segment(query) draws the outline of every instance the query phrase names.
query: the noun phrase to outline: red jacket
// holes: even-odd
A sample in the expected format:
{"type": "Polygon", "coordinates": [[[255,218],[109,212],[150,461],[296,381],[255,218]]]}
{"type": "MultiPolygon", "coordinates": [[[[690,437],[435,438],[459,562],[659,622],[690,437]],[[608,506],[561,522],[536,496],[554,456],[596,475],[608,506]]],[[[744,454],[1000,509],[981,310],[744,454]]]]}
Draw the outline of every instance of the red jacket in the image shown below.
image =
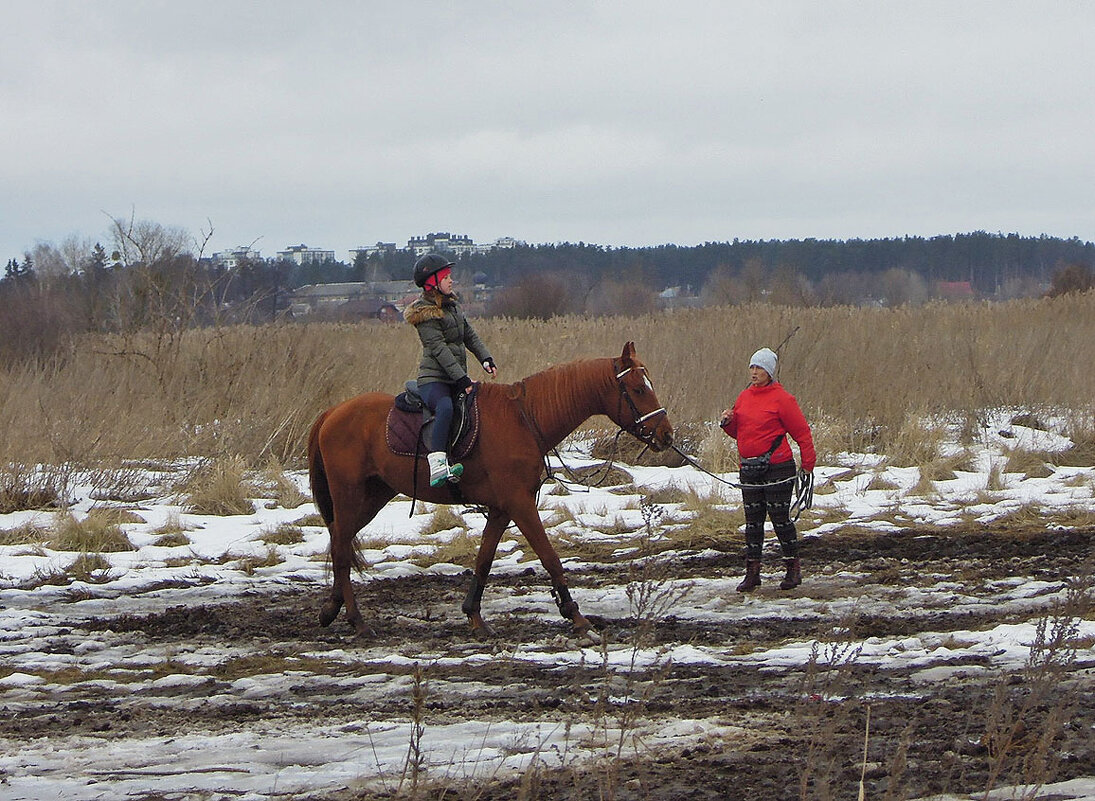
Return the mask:
{"type": "MultiPolygon", "coordinates": [[[[726,433],[737,440],[739,453],[743,459],[764,454],[780,434],[789,434],[799,446],[803,470],[812,471],[816,464],[816,459],[811,430],[795,398],[778,383],[774,382],[762,387],[751,386],[741,392],[734,404],[731,420],[722,426],[726,433]]],[[[786,436],[771,457],[772,464],[790,461],[794,457],[786,436]]]]}

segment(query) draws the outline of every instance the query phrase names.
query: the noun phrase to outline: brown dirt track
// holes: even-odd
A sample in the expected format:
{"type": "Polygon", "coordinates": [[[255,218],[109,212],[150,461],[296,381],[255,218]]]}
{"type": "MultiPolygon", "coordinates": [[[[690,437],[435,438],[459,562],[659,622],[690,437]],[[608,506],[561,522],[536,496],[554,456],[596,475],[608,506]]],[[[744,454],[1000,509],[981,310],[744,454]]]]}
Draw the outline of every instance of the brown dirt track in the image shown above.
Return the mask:
{"type": "MultiPolygon", "coordinates": [[[[1073,643],[1077,654],[1056,670],[996,670],[983,655],[939,656],[930,667],[966,667],[939,681],[924,681],[925,666],[890,668],[849,659],[824,670],[817,665],[769,670],[750,664],[660,666],[658,670],[611,674],[603,665],[549,667],[504,657],[512,644],[537,642],[562,653],[576,646],[563,622],[544,612],[548,585],[541,571],[493,579],[484,604],[488,615],[492,596],[529,602],[492,618],[494,640],[471,640],[459,610],[468,578],[431,576],[370,581],[356,587],[363,611],[372,612],[377,635],[369,641],[354,640],[342,619],[326,630],[315,622],[325,589],[309,584],[218,604],[173,606],[152,614],[108,616],[72,621],[71,630],[111,635],[161,653],[198,643],[244,648],[251,656],[209,672],[207,684],[170,691],[197,699],[250,672],[268,672],[300,653],[368,650],[363,662],[312,663],[288,696],[182,709],[159,697],[114,697],[77,685],[57,703],[0,712],[0,736],[17,740],[45,737],[58,730],[114,737],[178,734],[240,726],[256,721],[348,722],[362,717],[406,719],[410,712],[406,663],[386,664],[377,654],[462,656],[494,652],[499,658],[480,663],[429,667],[424,722],[427,726],[473,718],[484,720],[635,721],[697,720],[729,727],[733,737],[693,742],[679,749],[529,771],[519,779],[488,779],[420,788],[421,798],[720,799],[856,798],[863,765],[864,730],[869,706],[870,728],[865,784],[868,798],[915,798],[938,793],[981,792],[991,777],[994,785],[1095,775],[1095,653],[1090,642],[1073,643]],[[367,670],[402,681],[378,682],[367,700],[348,703],[342,681],[367,670]],[[642,699],[625,708],[606,703],[606,686],[642,688],[642,699]],[[1013,742],[1000,745],[1002,733],[1014,729],[1013,742]],[[1044,765],[1023,755],[1044,754],[1044,765]],[[1047,680],[1056,690],[1040,697],[1047,680]]],[[[960,581],[967,596],[990,598],[999,581],[1026,578],[1060,585],[1089,576],[1095,531],[953,529],[882,534],[838,533],[804,543],[805,584],[794,593],[837,603],[898,586],[930,587],[944,577],[960,581]]],[[[666,615],[654,621],[595,618],[610,642],[707,645],[742,654],[808,640],[840,644],[871,638],[895,639],[926,632],[977,631],[1045,616],[1038,604],[854,612],[840,616],[763,614],[763,600],[778,599],[772,562],[756,598],[758,613],[720,624],[666,615]]],[[[736,555],[706,553],[675,558],[669,578],[689,580],[733,576],[741,569],[736,555]]],[[[634,581],[632,565],[621,564],[571,568],[571,584],[580,603],[585,590],[634,581]]],[[[357,789],[312,795],[330,801],[386,797],[357,789]]],[[[1091,593],[1083,592],[1069,614],[1091,620],[1091,593]]]]}

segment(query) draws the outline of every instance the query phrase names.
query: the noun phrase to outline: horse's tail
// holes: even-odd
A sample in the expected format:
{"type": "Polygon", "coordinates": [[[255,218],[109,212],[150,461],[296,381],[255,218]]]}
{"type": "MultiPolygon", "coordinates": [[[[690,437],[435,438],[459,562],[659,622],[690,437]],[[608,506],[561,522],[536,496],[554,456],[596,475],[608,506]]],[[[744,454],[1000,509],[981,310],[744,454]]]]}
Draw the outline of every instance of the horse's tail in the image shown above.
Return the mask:
{"type": "Polygon", "coordinates": [[[308,450],[310,484],[315,505],[325,524],[329,529],[334,518],[334,508],[319,442],[319,431],[329,412],[325,411],[317,419],[313,425],[309,435],[308,450]]]}

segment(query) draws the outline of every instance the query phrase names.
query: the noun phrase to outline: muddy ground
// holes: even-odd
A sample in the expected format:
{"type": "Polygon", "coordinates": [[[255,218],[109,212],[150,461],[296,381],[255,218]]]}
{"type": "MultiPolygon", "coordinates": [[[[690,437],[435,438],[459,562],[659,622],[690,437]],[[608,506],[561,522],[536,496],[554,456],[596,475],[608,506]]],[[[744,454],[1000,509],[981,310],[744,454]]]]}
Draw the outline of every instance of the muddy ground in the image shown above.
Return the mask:
{"type": "MultiPolygon", "coordinates": [[[[113,697],[85,681],[42,705],[26,704],[0,712],[0,736],[17,740],[47,737],[59,730],[115,738],[211,731],[276,720],[282,723],[400,718],[412,715],[407,657],[431,655],[421,716],[425,726],[469,719],[507,721],[536,720],[642,727],[677,719],[712,722],[732,734],[630,757],[532,769],[519,778],[472,780],[417,789],[422,798],[720,799],[855,798],[863,775],[868,798],[915,798],[943,792],[975,793],[987,785],[1095,776],[1095,653],[1090,642],[1066,642],[1076,653],[1037,652],[1042,666],[994,668],[989,658],[956,650],[911,668],[860,663],[849,649],[865,638],[899,639],[927,632],[962,632],[1046,617],[1047,604],[993,604],[1001,584],[1031,578],[1048,583],[1046,596],[1070,581],[1081,587],[1089,574],[1095,531],[956,530],[832,534],[803,544],[804,584],[791,595],[825,600],[799,616],[785,606],[770,614],[764,601],[781,597],[774,555],[748,613],[727,622],[697,621],[669,611],[651,620],[594,618],[608,641],[657,646],[714,646],[742,654],[812,639],[828,645],[814,664],[780,667],[657,664],[652,670],[613,671],[600,664],[549,666],[505,657],[515,643],[538,643],[542,650],[571,653],[576,646],[567,626],[554,615],[541,569],[494,578],[483,604],[496,633],[488,642],[471,639],[459,611],[467,576],[419,576],[359,583],[357,596],[377,635],[357,640],[341,618],[327,630],[316,621],[325,589],[310,583],[217,604],[176,605],[148,614],[74,619],[67,633],[113,638],[163,654],[201,644],[236,648],[248,655],[209,670],[205,684],[113,697]],[[294,662],[301,678],[285,695],[214,706],[172,705],[165,696],[200,698],[251,672],[268,673],[282,661],[338,649],[352,660],[294,662]],[[855,598],[898,595],[905,587],[937,587],[941,581],[961,582],[963,593],[985,604],[854,607],[855,598]],[[358,684],[351,704],[342,682],[369,672],[383,676],[365,698],[358,684]],[[491,661],[435,660],[483,653],[499,655],[491,661]],[[866,763],[862,752],[869,708],[866,763]]],[[[706,551],[674,556],[655,580],[735,577],[741,569],[738,555],[706,551]]],[[[570,579],[576,601],[593,588],[636,582],[634,562],[571,568],[570,579]]],[[[347,789],[310,796],[331,801],[385,796],[380,790],[347,789]]],[[[1066,616],[1091,618],[1090,593],[1078,592],[1066,616]]],[[[58,637],[56,649],[72,648],[73,637],[58,637]]]]}

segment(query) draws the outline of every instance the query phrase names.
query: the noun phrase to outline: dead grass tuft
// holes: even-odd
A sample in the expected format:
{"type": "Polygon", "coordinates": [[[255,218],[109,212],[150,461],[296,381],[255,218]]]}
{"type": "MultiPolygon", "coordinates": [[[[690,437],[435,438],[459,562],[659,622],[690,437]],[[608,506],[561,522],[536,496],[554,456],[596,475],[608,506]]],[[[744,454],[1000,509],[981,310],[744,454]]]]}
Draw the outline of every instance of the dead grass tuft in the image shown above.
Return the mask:
{"type": "Polygon", "coordinates": [[[114,523],[100,521],[90,517],[81,522],[68,512],[60,512],[55,517],[49,542],[49,548],[60,551],[75,551],[93,554],[97,553],[131,551],[135,549],[125,533],[114,523]]]}
{"type": "Polygon", "coordinates": [[[39,544],[46,542],[50,535],[48,530],[31,523],[26,523],[11,529],[0,529],[0,546],[39,544]]]}
{"type": "Polygon", "coordinates": [[[239,455],[206,461],[193,471],[183,482],[178,491],[187,510],[196,514],[223,515],[253,514],[256,510],[251,499],[254,490],[247,481],[247,472],[244,460],[239,455]]]}
{"type": "Polygon", "coordinates": [[[428,555],[421,555],[412,558],[411,562],[421,567],[427,567],[437,564],[454,564],[469,568],[473,567],[480,543],[480,538],[477,533],[464,526],[455,535],[441,543],[428,555]]]}
{"type": "Polygon", "coordinates": [[[891,426],[885,429],[884,442],[881,448],[886,457],[886,462],[894,466],[911,467],[935,463],[940,457],[940,448],[946,433],[945,429],[934,425],[923,415],[912,415],[903,421],[896,427],[891,426]]]}
{"type": "Polygon", "coordinates": [[[284,559],[279,553],[276,547],[269,545],[264,555],[250,555],[239,558],[235,567],[246,575],[252,575],[258,570],[262,568],[275,566],[284,562],[284,559]]]}
{"type": "Polygon", "coordinates": [[[694,516],[683,525],[665,529],[663,533],[670,547],[691,550],[710,549],[727,552],[744,547],[744,536],[739,530],[745,523],[743,507],[739,507],[729,510],[711,503],[694,509],[694,516]]]}
{"type": "Polygon", "coordinates": [[[296,482],[286,474],[283,466],[276,459],[270,458],[261,476],[261,487],[267,495],[263,497],[272,497],[281,508],[294,509],[312,500],[309,495],[301,491],[296,482]]]}
{"type": "Polygon", "coordinates": [[[462,517],[449,506],[438,506],[423,525],[419,533],[423,536],[430,536],[449,529],[458,528],[466,531],[469,527],[462,517]]]}
{"type": "Polygon", "coordinates": [[[130,523],[147,523],[147,520],[130,508],[105,506],[95,506],[88,511],[87,519],[106,525],[118,525],[130,523]]]}
{"type": "Polygon", "coordinates": [[[282,523],[275,528],[261,533],[257,538],[259,540],[270,545],[290,545],[300,543],[304,541],[304,535],[302,529],[298,526],[288,523],[282,523]]]}
{"type": "Polygon", "coordinates": [[[1022,473],[1025,478],[1045,478],[1053,474],[1053,469],[1048,465],[1053,461],[1054,455],[1044,451],[1032,451],[1021,449],[1012,449],[1007,451],[1007,460],[1004,467],[1004,472],[1015,473],[1022,473]]]}
{"type": "Polygon", "coordinates": [[[82,553],[66,568],[66,573],[74,580],[90,583],[105,583],[111,580],[110,574],[111,564],[99,553],[82,553]]]}

